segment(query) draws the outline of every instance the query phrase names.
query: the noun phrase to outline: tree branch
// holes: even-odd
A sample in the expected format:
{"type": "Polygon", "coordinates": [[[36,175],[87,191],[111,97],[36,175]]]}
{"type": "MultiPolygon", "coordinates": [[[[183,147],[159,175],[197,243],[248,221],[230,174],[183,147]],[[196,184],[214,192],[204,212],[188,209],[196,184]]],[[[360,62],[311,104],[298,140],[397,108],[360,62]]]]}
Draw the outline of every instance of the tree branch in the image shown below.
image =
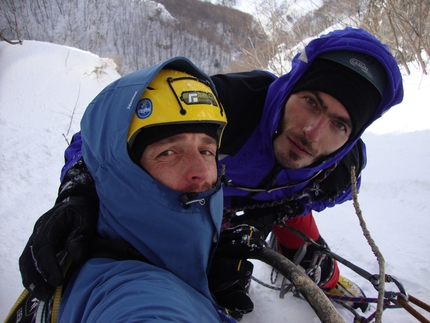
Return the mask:
{"type": "Polygon", "coordinates": [[[10,44],[14,45],[18,44],[22,45],[23,43],[23,41],[21,40],[16,41],[12,41],[4,37],[0,31],[0,39],[4,40],[5,41],[10,44]]]}
{"type": "Polygon", "coordinates": [[[344,323],[344,321],[336,310],[334,306],[321,289],[304,273],[292,262],[277,252],[269,248],[263,248],[255,259],[262,261],[276,269],[294,285],[298,292],[305,298],[319,318],[324,323],[344,323]]]}

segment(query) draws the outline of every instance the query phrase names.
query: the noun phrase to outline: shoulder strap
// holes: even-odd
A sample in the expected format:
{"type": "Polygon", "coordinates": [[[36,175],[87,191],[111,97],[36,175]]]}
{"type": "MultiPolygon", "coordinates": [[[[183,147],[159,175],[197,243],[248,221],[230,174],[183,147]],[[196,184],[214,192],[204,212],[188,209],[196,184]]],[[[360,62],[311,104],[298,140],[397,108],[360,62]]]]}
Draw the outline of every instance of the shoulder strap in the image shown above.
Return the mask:
{"type": "Polygon", "coordinates": [[[127,242],[122,240],[110,240],[105,238],[99,237],[95,237],[92,243],[89,253],[88,258],[110,258],[116,260],[137,260],[145,262],[152,264],[149,260],[127,242]]]}
{"type": "Polygon", "coordinates": [[[9,313],[4,322],[7,323],[14,323],[18,322],[23,323],[32,323],[33,317],[37,310],[39,302],[39,300],[37,299],[25,289],[21,294],[11,309],[9,313]]]}
{"type": "MultiPolygon", "coordinates": [[[[63,286],[58,287],[53,298],[48,302],[39,301],[36,297],[26,290],[23,291],[5,319],[5,323],[41,323],[56,322],[62,292],[65,288],[72,274],[76,270],[77,266],[73,264],[70,266],[71,260],[65,270],[65,277],[63,286]]],[[[136,260],[151,263],[148,259],[139,252],[128,243],[121,240],[111,240],[100,237],[95,237],[89,251],[88,258],[109,258],[117,260],[136,260]]]]}

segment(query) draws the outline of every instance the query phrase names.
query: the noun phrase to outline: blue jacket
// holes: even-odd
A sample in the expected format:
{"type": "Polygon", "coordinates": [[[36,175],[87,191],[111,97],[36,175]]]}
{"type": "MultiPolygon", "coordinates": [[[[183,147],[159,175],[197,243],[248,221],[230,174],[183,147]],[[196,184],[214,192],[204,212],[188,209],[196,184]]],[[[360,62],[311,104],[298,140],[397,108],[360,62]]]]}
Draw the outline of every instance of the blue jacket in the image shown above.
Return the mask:
{"type": "Polygon", "coordinates": [[[132,161],[128,155],[126,141],[129,125],[140,95],[162,67],[177,68],[186,72],[191,69],[192,63],[182,58],[175,58],[163,63],[128,75],[114,82],[103,90],[88,106],[81,122],[82,152],[86,164],[94,179],[100,202],[98,233],[105,238],[125,240],[147,258],[151,263],[132,260],[119,261],[103,258],[94,258],[85,263],[68,285],[61,303],[59,321],[64,322],[142,322],[153,320],[183,322],[222,322],[217,306],[212,297],[208,287],[207,273],[218,237],[222,218],[222,192],[219,185],[210,191],[200,194],[197,198],[205,200],[204,206],[196,202],[187,209],[183,208],[179,200],[180,193],[172,190],[159,183],[132,161]]]}
{"type": "MultiPolygon", "coordinates": [[[[342,50],[360,51],[376,57],[388,71],[388,84],[383,98],[372,120],[365,126],[363,130],[392,106],[401,102],[403,97],[402,78],[396,61],[385,45],[368,33],[361,29],[345,28],[347,29],[332,32],[310,42],[302,53],[298,54],[293,60],[291,71],[273,81],[268,88],[265,102],[260,121],[244,144],[236,154],[222,159],[221,164],[225,165],[226,176],[236,186],[251,188],[263,188],[262,192],[254,193],[233,187],[224,188],[225,204],[233,203],[231,197],[246,196],[258,201],[289,200],[297,200],[303,203],[305,207],[302,214],[308,214],[311,209],[319,211],[323,209],[343,202],[351,198],[351,188],[341,192],[336,196],[329,199],[318,200],[315,195],[319,188],[320,181],[310,180],[316,174],[321,171],[320,180],[329,174],[330,168],[337,165],[342,159],[356,144],[362,133],[358,133],[355,137],[350,139],[344,146],[326,159],[312,166],[295,170],[287,169],[275,169],[276,165],[272,143],[283,116],[284,107],[291,90],[305,72],[316,57],[327,51],[342,50]],[[270,173],[274,174],[267,183],[266,187],[259,183],[270,173]],[[290,187],[276,189],[286,185],[290,187]]],[[[226,107],[226,114],[229,119],[229,111],[226,107]]],[[[363,154],[365,159],[365,148],[363,144],[363,154]]],[[[346,170],[347,177],[350,171],[346,170]]],[[[236,198],[234,203],[238,203],[236,198]]]]}
{"type": "MultiPolygon", "coordinates": [[[[295,170],[287,169],[277,169],[272,144],[273,137],[280,124],[284,106],[291,90],[316,57],[327,51],[342,50],[351,50],[363,52],[376,57],[386,69],[388,73],[388,84],[384,97],[373,118],[362,131],[391,107],[401,102],[403,97],[402,78],[396,61],[386,46],[373,36],[361,29],[345,28],[330,33],[310,42],[303,51],[293,59],[291,72],[278,78],[266,72],[258,71],[217,75],[211,77],[215,84],[229,122],[225,130],[220,150],[228,156],[220,161],[220,167],[225,167],[226,177],[234,185],[224,188],[224,203],[226,207],[239,208],[253,203],[296,200],[304,206],[300,214],[306,215],[312,210],[319,211],[351,199],[350,170],[351,163],[360,169],[366,165],[365,145],[359,138],[363,133],[359,133],[340,149],[326,159],[309,167],[295,170]],[[261,188],[262,192],[253,193],[236,187],[261,188]],[[266,186],[261,182],[271,174],[266,186]],[[286,188],[276,189],[287,185],[286,188]]],[[[74,144],[65,152],[68,162],[63,170],[63,177],[68,168],[81,157],[79,133],[74,144]]],[[[358,177],[358,186],[362,178],[358,177]]]]}

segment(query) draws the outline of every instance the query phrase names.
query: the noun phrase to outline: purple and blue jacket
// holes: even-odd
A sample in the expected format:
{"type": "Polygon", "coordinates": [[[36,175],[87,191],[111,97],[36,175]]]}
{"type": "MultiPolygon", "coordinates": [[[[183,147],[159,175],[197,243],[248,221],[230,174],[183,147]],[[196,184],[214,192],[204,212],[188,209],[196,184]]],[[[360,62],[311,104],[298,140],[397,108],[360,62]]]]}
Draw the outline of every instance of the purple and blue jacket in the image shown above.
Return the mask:
{"type": "MultiPolygon", "coordinates": [[[[219,97],[226,111],[228,123],[223,136],[220,151],[220,172],[225,172],[225,176],[229,183],[224,189],[224,204],[226,208],[240,209],[256,203],[296,201],[302,205],[299,215],[306,215],[312,210],[319,211],[351,199],[350,169],[352,164],[357,167],[358,187],[361,181],[360,171],[367,165],[365,144],[359,139],[363,131],[389,109],[402,101],[403,95],[402,78],[396,61],[386,45],[362,29],[346,28],[342,30],[333,31],[310,42],[301,53],[293,58],[291,71],[279,78],[265,71],[257,71],[216,75],[211,77],[217,89],[219,97]],[[347,50],[363,52],[376,58],[387,70],[388,82],[384,96],[371,121],[339,150],[325,159],[308,167],[294,170],[279,167],[275,159],[272,142],[281,122],[285,104],[294,86],[316,58],[326,51],[347,50]]],[[[80,149],[81,142],[79,133],[75,135],[73,144],[66,150],[66,163],[61,176],[82,156],[80,149]]]]}

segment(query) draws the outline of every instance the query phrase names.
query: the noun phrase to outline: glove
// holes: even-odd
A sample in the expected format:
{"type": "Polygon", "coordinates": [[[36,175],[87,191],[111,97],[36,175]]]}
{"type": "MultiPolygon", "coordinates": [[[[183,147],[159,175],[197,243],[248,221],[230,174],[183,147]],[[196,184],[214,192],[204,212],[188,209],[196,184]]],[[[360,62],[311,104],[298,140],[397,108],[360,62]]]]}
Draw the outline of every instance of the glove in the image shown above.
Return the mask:
{"type": "Polygon", "coordinates": [[[254,309],[254,304],[246,292],[249,287],[253,269],[253,264],[250,262],[245,260],[228,258],[215,259],[212,265],[208,277],[210,290],[218,304],[228,309],[230,314],[237,319],[241,318],[242,315],[250,312],[254,309]]]}
{"type": "Polygon", "coordinates": [[[273,225],[277,223],[296,216],[304,212],[304,205],[297,201],[290,201],[285,203],[269,207],[252,209],[245,211],[244,215],[238,216],[233,216],[230,220],[230,226],[236,226],[240,224],[246,224],[251,225],[258,229],[262,234],[265,238],[272,231],[273,225]]]}
{"type": "Polygon", "coordinates": [[[67,250],[68,256],[78,263],[85,260],[86,252],[95,232],[97,220],[98,200],[96,204],[95,201],[83,196],[72,196],[62,202],[57,203],[54,207],[39,218],[19,260],[19,264],[24,287],[40,299],[46,301],[50,299],[54,292],[56,287],[62,285],[63,281],[63,271],[56,255],[63,250],[67,250]]]}
{"type": "Polygon", "coordinates": [[[245,259],[256,255],[259,250],[264,247],[264,240],[261,234],[258,230],[251,226],[243,224],[233,228],[227,229],[221,232],[219,243],[215,252],[214,259],[208,276],[209,282],[209,287],[217,302],[228,309],[232,316],[238,319],[244,314],[252,311],[254,306],[252,301],[246,292],[249,287],[253,269],[253,264],[245,259]]]}
{"type": "Polygon", "coordinates": [[[265,242],[263,236],[259,230],[252,226],[244,224],[232,228],[224,230],[221,232],[218,246],[214,256],[216,258],[233,258],[242,259],[255,258],[255,257],[261,249],[265,247],[265,242]]]}

